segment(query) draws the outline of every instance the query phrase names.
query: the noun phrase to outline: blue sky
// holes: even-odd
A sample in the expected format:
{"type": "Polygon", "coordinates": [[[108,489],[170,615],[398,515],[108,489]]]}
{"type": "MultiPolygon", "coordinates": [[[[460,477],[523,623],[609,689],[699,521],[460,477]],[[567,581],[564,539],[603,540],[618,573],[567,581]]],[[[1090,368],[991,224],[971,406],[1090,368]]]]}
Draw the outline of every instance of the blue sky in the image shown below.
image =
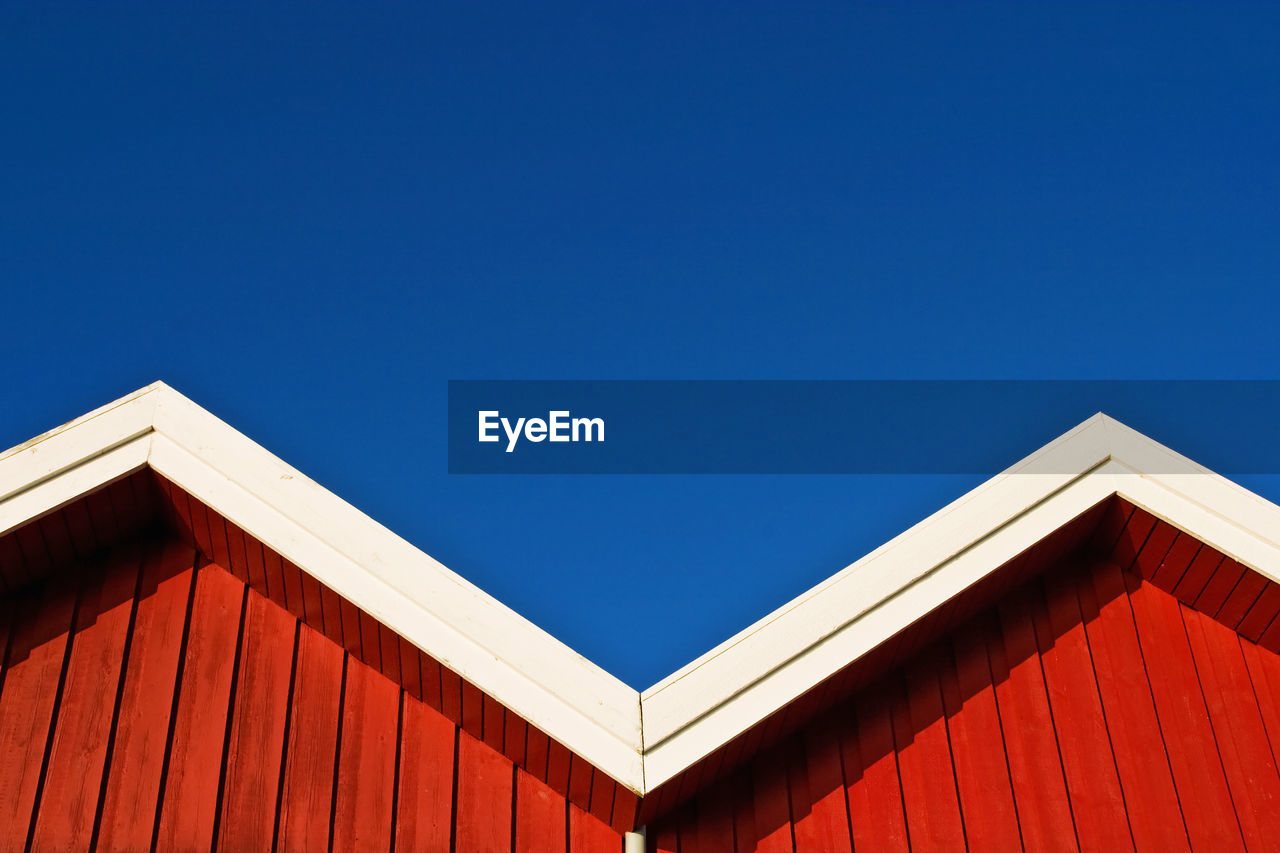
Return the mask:
{"type": "MultiPolygon", "coordinates": [[[[157,378],[166,381],[636,687],[644,687],[968,489],[975,477],[804,476],[469,477],[446,474],[445,409],[447,379],[737,378],[1276,378],[1280,175],[1280,7],[1243,4],[543,4],[464,5],[7,5],[0,9],[0,359],[0,447],[14,444],[157,378]]],[[[1205,434],[1230,442],[1230,425],[1204,413],[1205,434]]],[[[1246,483],[1275,500],[1280,482],[1258,476],[1246,483]]],[[[1046,442],[1071,424],[1045,423],[1046,442]]]]}

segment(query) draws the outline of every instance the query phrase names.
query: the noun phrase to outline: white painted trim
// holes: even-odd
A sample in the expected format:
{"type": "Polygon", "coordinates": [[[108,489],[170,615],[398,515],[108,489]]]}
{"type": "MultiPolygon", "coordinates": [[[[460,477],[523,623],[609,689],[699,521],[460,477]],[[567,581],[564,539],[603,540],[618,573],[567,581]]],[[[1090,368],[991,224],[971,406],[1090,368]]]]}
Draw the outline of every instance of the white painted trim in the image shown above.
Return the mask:
{"type": "Polygon", "coordinates": [[[0,534],[21,525],[147,464],[626,786],[642,794],[662,784],[1099,501],[1117,493],[1272,579],[1280,579],[1280,508],[1101,414],[1095,416],[650,688],[638,693],[165,385],[157,383],[0,455],[0,534]]]}

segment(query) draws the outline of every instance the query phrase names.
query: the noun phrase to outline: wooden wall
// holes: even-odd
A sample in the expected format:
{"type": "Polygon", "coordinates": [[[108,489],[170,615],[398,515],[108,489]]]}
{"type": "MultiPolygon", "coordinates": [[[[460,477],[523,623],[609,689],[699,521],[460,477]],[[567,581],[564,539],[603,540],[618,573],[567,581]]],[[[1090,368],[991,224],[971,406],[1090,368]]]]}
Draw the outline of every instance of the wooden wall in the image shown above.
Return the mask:
{"type": "Polygon", "coordinates": [[[618,851],[639,810],[653,851],[1077,850],[1262,850],[1280,847],[1280,776],[1280,587],[1122,499],[1106,501],[639,803],[634,795],[205,507],[148,472],[141,472],[0,539],[0,851],[90,849],[557,851],[618,851]]]}
{"type": "Polygon", "coordinates": [[[1206,851],[1273,850],[1280,846],[1280,657],[1276,653],[1278,587],[1133,506],[1117,500],[1107,507],[1087,549],[1072,551],[888,673],[649,826],[650,849],[670,853],[739,853],[743,851],[1069,850],[1206,851]]]}
{"type": "MultiPolygon", "coordinates": [[[[622,834],[454,722],[391,678],[219,565],[203,560],[188,543],[156,531],[0,595],[0,641],[5,649],[0,674],[0,850],[295,850],[552,851],[566,853],[621,850],[622,834]]],[[[459,708],[467,703],[460,680],[441,684],[437,667],[434,694],[452,691],[459,708]]],[[[543,750],[525,763],[549,763],[545,741],[519,744],[520,751],[543,750]]],[[[487,722],[508,722],[500,709],[487,722]]],[[[568,756],[561,776],[571,781],[568,756]]]]}

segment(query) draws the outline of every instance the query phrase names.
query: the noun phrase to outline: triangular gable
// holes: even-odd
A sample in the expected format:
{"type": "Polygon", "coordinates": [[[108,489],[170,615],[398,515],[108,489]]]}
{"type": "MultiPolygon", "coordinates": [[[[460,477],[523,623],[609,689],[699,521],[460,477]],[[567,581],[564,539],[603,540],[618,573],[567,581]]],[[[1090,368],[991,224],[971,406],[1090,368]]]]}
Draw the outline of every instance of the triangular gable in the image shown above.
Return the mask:
{"type": "Polygon", "coordinates": [[[0,536],[144,467],[288,561],[638,795],[655,791],[919,621],[1115,495],[1259,575],[1264,585],[1280,575],[1279,508],[1101,414],[1094,417],[642,693],[633,690],[168,387],[159,382],[0,455],[0,536]]]}

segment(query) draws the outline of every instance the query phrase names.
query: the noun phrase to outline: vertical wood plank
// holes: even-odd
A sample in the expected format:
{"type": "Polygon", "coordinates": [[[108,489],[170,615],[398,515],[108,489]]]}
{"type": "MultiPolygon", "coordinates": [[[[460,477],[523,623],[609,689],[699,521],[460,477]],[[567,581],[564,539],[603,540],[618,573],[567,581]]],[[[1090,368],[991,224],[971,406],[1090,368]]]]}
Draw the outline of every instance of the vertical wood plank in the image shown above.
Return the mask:
{"type": "Polygon", "coordinates": [[[892,716],[901,782],[909,834],[913,847],[959,850],[966,847],[938,675],[939,662],[936,650],[929,650],[908,668],[905,680],[905,693],[895,699],[892,716]]]}
{"type": "MultiPolygon", "coordinates": [[[[1134,849],[1125,799],[1120,785],[1108,727],[1100,699],[1093,664],[1076,590],[1074,565],[1064,565],[1043,579],[1045,603],[1035,602],[1033,618],[1051,708],[1079,842],[1083,849],[1117,851],[1134,849]]],[[[1175,559],[1190,558],[1186,548],[1175,559]]],[[[1176,542],[1171,551],[1178,550],[1176,542]]]]}
{"type": "Polygon", "coordinates": [[[217,848],[229,851],[271,848],[278,805],[277,799],[294,655],[297,620],[283,608],[256,592],[248,595],[240,655],[241,663],[236,685],[231,734],[228,747],[217,848]]]}
{"type": "Polygon", "coordinates": [[[834,853],[851,853],[852,842],[841,759],[841,734],[848,735],[846,718],[828,714],[806,728],[803,734],[803,741],[809,805],[804,813],[795,815],[795,831],[798,849],[828,850],[834,853]]]}
{"type": "Polygon", "coordinates": [[[999,607],[1000,636],[989,639],[997,701],[1003,725],[1012,782],[1024,844],[1030,849],[1052,849],[1075,848],[1077,841],[1058,749],[1058,742],[1049,706],[1031,615],[1031,590],[1023,588],[1004,600],[999,607]]]}
{"type": "Polygon", "coordinates": [[[212,842],[229,700],[233,680],[242,606],[246,589],[243,583],[212,563],[198,571],[176,714],[167,773],[165,777],[156,849],[208,849],[212,842]]]}
{"type": "Polygon", "coordinates": [[[1243,841],[1195,670],[1178,602],[1149,584],[1127,574],[1125,582],[1161,728],[1171,736],[1168,754],[1192,848],[1222,851],[1245,849],[1243,841]]]}
{"type": "Polygon", "coordinates": [[[351,659],[348,664],[342,719],[341,738],[332,845],[334,850],[386,850],[390,847],[400,691],[396,685],[370,666],[351,659]]]}
{"type": "Polygon", "coordinates": [[[1224,558],[1212,575],[1204,588],[1194,601],[1194,607],[1210,616],[1215,616],[1247,571],[1241,564],[1229,558],[1224,558]]]}
{"type": "Polygon", "coordinates": [[[856,728],[842,743],[847,786],[846,790],[855,850],[908,851],[909,844],[890,715],[890,704],[882,688],[874,688],[856,697],[856,728]]]}
{"type": "Polygon", "coordinates": [[[89,566],[77,612],[61,702],[48,759],[46,777],[32,841],[34,850],[62,850],[89,849],[125,652],[126,642],[142,557],[139,547],[111,553],[105,562],[89,566]]]}
{"type": "Polygon", "coordinates": [[[343,650],[316,630],[305,624],[300,628],[293,700],[290,712],[289,736],[285,754],[285,776],[281,794],[277,849],[285,851],[327,850],[328,846],[339,716],[342,694],[343,650]]]}
{"type": "Polygon", "coordinates": [[[753,815],[757,839],[756,850],[760,853],[790,853],[793,849],[793,841],[785,754],[776,748],[760,754],[752,763],[753,802],[753,815]]]}
{"type": "Polygon", "coordinates": [[[513,773],[511,763],[502,755],[464,731],[459,733],[458,754],[458,776],[455,831],[457,849],[485,853],[506,853],[510,850],[511,811],[513,807],[513,773]]]}
{"type": "Polygon", "coordinates": [[[542,781],[522,770],[516,772],[516,811],[514,849],[515,853],[563,853],[566,849],[566,834],[565,801],[542,781]]]}
{"type": "Polygon", "coordinates": [[[682,853],[734,853],[734,804],[731,798],[732,789],[720,783],[698,797],[695,821],[689,836],[681,842],[682,853]]]}
{"type": "Polygon", "coordinates": [[[76,596],[76,582],[62,573],[15,596],[14,622],[5,667],[3,689],[0,693],[0,839],[13,839],[17,850],[24,844],[32,816],[44,752],[50,733],[54,704],[71,626],[76,596]]]}
{"type": "Polygon", "coordinates": [[[1241,648],[1240,638],[1231,630],[1202,614],[1182,607],[1184,621],[1219,752],[1246,845],[1251,849],[1265,849],[1280,837],[1280,779],[1256,695],[1241,648]]]}
{"type": "Polygon", "coordinates": [[[569,804],[569,853],[622,853],[622,837],[607,824],[575,805],[569,804]]]}
{"type": "Polygon", "coordinates": [[[152,837],[167,736],[189,600],[193,593],[195,553],[187,543],[172,542],[155,548],[144,561],[136,611],[134,632],[129,650],[110,765],[105,788],[97,848],[104,850],[147,849],[152,837]]]}
{"type": "Polygon", "coordinates": [[[448,851],[450,842],[456,729],[454,724],[426,705],[405,695],[403,709],[401,752],[396,835],[396,849],[400,851],[448,851]]]}
{"type": "Polygon", "coordinates": [[[1193,604],[1204,590],[1212,577],[1225,558],[1222,554],[1205,545],[1197,553],[1187,571],[1174,587],[1173,594],[1181,601],[1189,605],[1193,604]]]}
{"type": "Polygon", "coordinates": [[[1020,850],[1022,846],[999,713],[997,706],[986,642],[990,629],[985,622],[974,622],[954,636],[954,667],[942,667],[942,685],[944,708],[947,716],[957,783],[968,843],[975,850],[993,851],[1020,850]]]}
{"type": "MultiPolygon", "coordinates": [[[[1169,761],[1166,744],[1155,707],[1122,574],[1116,565],[1100,560],[1078,578],[1077,593],[1092,654],[1100,698],[1114,732],[1120,733],[1122,746],[1114,753],[1136,849],[1149,853],[1190,849],[1188,836],[1169,761]]],[[[1168,748],[1178,749],[1177,735],[1168,748]]]]}

